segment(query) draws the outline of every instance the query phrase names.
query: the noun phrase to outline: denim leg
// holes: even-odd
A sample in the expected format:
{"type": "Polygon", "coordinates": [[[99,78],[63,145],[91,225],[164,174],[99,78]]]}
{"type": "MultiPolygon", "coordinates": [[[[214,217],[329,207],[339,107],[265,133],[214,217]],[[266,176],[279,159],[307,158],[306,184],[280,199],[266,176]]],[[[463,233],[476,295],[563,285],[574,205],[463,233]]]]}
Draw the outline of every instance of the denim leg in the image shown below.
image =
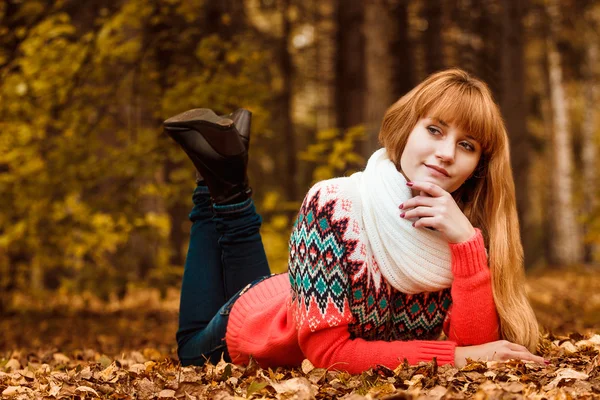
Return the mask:
{"type": "Polygon", "coordinates": [[[240,291],[239,291],[227,301],[204,329],[191,336],[189,340],[184,345],[179,347],[178,352],[179,358],[183,366],[194,365],[202,365],[208,360],[216,365],[222,358],[227,362],[231,362],[226,343],[225,338],[227,330],[227,325],[230,313],[236,300],[246,291],[269,276],[264,276],[248,284],[240,291]]]}
{"type": "Polygon", "coordinates": [[[241,289],[270,273],[259,230],[262,221],[250,199],[242,203],[224,206],[211,206],[207,188],[198,186],[193,197],[195,206],[190,215],[193,224],[183,278],[180,309],[179,329],[177,333],[178,353],[182,365],[202,365],[207,359],[215,363],[219,361],[222,355],[226,361],[230,361],[225,342],[225,337],[229,313],[241,289]]]}
{"type": "Polygon", "coordinates": [[[225,303],[217,313],[213,317],[206,327],[189,336],[187,340],[179,345],[178,350],[178,356],[182,366],[196,365],[198,366],[202,365],[208,360],[214,364],[216,364],[223,358],[226,362],[230,362],[231,360],[227,350],[225,339],[229,314],[231,308],[235,299],[230,299],[233,301],[225,303]]]}
{"type": "Polygon", "coordinates": [[[213,209],[214,213],[213,221],[220,236],[218,243],[221,249],[224,281],[226,298],[229,298],[249,283],[261,277],[271,275],[259,230],[263,219],[257,214],[252,198],[241,203],[221,206],[215,205],[213,209]]]}
{"type": "Polygon", "coordinates": [[[203,331],[227,300],[224,290],[223,273],[221,258],[221,250],[218,245],[219,235],[213,221],[213,213],[208,188],[204,186],[197,186],[193,195],[194,206],[188,218],[193,222],[183,276],[180,301],[179,327],[177,334],[177,339],[180,349],[195,333],[203,331]]]}

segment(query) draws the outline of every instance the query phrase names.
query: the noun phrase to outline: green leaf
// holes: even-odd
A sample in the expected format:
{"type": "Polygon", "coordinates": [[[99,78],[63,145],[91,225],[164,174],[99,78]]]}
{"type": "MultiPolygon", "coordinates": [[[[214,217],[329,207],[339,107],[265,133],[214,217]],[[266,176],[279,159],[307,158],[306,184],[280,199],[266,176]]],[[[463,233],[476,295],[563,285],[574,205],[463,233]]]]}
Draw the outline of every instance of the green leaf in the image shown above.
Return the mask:
{"type": "Polygon", "coordinates": [[[247,394],[246,397],[249,398],[255,393],[259,392],[263,389],[269,384],[265,382],[263,382],[253,381],[249,386],[247,390],[247,394]]]}

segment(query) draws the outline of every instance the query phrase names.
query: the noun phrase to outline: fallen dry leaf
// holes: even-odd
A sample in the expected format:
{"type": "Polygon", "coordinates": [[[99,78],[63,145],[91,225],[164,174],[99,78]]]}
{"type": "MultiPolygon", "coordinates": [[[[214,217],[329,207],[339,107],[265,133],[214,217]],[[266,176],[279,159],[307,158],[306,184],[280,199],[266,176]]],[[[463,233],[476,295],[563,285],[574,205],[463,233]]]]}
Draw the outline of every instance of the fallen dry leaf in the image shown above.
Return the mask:
{"type": "Polygon", "coordinates": [[[445,387],[437,385],[432,389],[428,392],[427,399],[429,400],[440,400],[448,391],[449,390],[445,387]]]}
{"type": "Polygon", "coordinates": [[[286,380],[280,383],[270,382],[269,385],[274,388],[278,395],[285,395],[285,399],[286,398],[292,397],[297,400],[309,400],[314,398],[316,391],[312,386],[309,380],[303,377],[286,380]]]}
{"type": "Polygon", "coordinates": [[[4,368],[6,371],[17,370],[21,368],[21,365],[19,361],[15,359],[11,359],[5,364],[4,368]]]}
{"type": "Polygon", "coordinates": [[[165,390],[161,390],[158,395],[159,398],[174,398],[175,396],[175,391],[173,390],[167,389],[163,389],[165,390]]]}
{"type": "Polygon", "coordinates": [[[564,380],[585,380],[589,378],[588,374],[574,370],[570,368],[563,368],[557,371],[556,376],[551,382],[544,386],[543,390],[549,391],[555,388],[564,380]]]}
{"type": "Polygon", "coordinates": [[[70,359],[70,358],[61,353],[56,353],[52,355],[54,359],[57,363],[61,363],[65,364],[69,363],[70,359]]]}
{"type": "Polygon", "coordinates": [[[314,369],[315,369],[314,365],[307,359],[304,359],[301,365],[301,369],[304,374],[308,374],[309,373],[314,369]]]}
{"type": "Polygon", "coordinates": [[[27,392],[27,388],[20,386],[8,386],[2,393],[3,398],[4,397],[8,397],[21,393],[25,393],[27,392]]]}
{"type": "Polygon", "coordinates": [[[89,393],[91,393],[98,397],[99,397],[99,395],[95,390],[90,387],[86,386],[80,386],[75,389],[76,392],[89,393]]]}

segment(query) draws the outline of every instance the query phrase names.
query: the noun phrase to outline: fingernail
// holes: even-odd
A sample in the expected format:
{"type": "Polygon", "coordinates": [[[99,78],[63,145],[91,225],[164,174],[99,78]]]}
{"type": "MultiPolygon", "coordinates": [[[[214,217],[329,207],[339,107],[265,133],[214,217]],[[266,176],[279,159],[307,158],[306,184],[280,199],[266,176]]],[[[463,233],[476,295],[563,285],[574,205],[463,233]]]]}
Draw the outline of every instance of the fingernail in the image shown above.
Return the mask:
{"type": "Polygon", "coordinates": [[[399,209],[403,209],[403,204],[402,202],[399,206],[399,209]]]}
{"type": "Polygon", "coordinates": [[[550,363],[550,361],[545,359],[544,358],[544,363],[547,365],[551,364],[550,363]]]}
{"type": "Polygon", "coordinates": [[[415,227],[415,223],[417,222],[413,222],[412,225],[414,227],[415,227]]]}
{"type": "Polygon", "coordinates": [[[406,217],[405,216],[405,213],[401,213],[400,216],[402,218],[406,217]]]}
{"type": "Polygon", "coordinates": [[[407,182],[406,185],[410,187],[414,186],[413,185],[413,182],[407,182]]]}

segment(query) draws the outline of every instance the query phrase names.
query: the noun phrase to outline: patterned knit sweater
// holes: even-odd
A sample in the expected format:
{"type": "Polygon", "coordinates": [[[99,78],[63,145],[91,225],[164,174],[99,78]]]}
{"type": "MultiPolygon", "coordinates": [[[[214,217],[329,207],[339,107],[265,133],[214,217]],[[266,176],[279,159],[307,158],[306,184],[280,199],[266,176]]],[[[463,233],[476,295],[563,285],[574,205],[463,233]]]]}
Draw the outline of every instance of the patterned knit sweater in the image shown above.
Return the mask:
{"type": "Polygon", "coordinates": [[[337,178],[317,183],[308,193],[299,212],[290,241],[289,272],[266,279],[243,294],[232,307],[225,340],[233,363],[246,364],[251,354],[262,367],[297,366],[307,357],[315,366],[345,370],[351,373],[359,373],[378,364],[394,368],[406,359],[412,364],[437,358],[439,364],[454,363],[454,347],[481,344],[499,339],[499,325],[491,288],[491,282],[483,239],[480,231],[466,243],[450,244],[454,279],[452,287],[438,292],[409,295],[399,292],[388,284],[380,273],[363,229],[359,196],[356,187],[348,178],[337,178]],[[449,340],[438,340],[443,327],[449,340]]]}

